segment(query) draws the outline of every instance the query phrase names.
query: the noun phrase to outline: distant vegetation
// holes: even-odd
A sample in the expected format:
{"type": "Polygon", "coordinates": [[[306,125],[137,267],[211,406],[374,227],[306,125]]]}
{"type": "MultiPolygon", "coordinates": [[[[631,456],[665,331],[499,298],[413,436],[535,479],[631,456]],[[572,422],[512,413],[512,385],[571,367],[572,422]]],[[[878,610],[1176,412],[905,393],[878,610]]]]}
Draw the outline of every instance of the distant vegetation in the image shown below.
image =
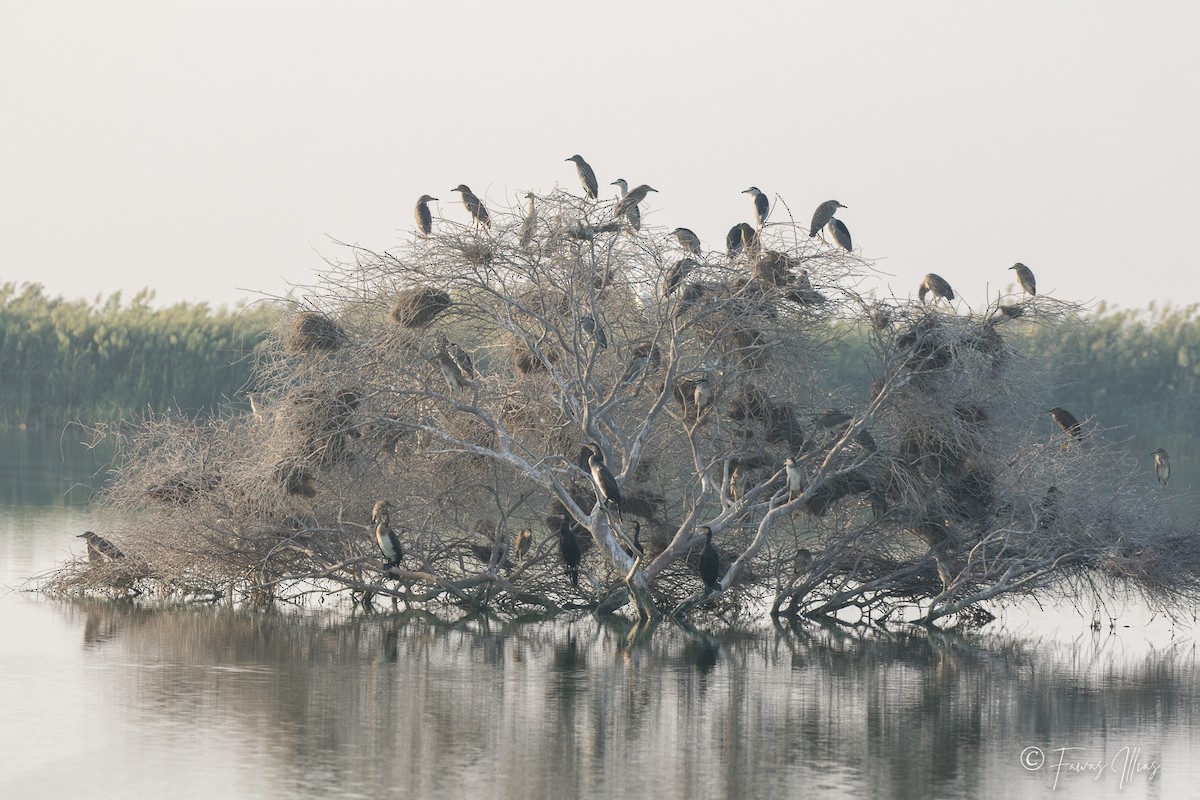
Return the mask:
{"type": "Polygon", "coordinates": [[[178,409],[190,412],[210,410],[237,393],[251,376],[253,350],[265,337],[276,312],[270,306],[214,310],[206,304],[183,303],[164,308],[153,308],[154,293],[144,289],[126,303],[119,292],[94,302],[46,296],[42,285],[5,283],[0,288],[0,424],[60,425],[73,420],[92,422],[127,418],[149,408],[159,411],[178,409]]]}

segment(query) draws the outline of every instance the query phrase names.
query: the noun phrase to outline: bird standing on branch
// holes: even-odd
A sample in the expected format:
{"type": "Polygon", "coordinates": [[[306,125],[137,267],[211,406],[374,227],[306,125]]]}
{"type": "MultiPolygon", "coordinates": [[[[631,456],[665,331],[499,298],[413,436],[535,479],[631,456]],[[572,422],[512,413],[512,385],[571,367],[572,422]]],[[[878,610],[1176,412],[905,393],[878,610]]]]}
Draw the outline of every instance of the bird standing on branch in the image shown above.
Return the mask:
{"type": "Polygon", "coordinates": [[[461,193],[463,205],[465,206],[475,223],[487,227],[490,225],[490,218],[487,210],[482,201],[463,183],[451,190],[461,193]]]}
{"type": "Polygon", "coordinates": [[[949,302],[954,300],[955,295],[949,283],[943,278],[933,273],[929,273],[924,278],[920,286],[918,294],[920,302],[925,303],[925,298],[927,293],[932,292],[934,296],[934,304],[940,298],[944,298],[949,302]]]}
{"type": "Polygon", "coordinates": [[[1047,411],[1059,426],[1073,438],[1081,438],[1083,434],[1081,424],[1073,414],[1065,409],[1058,407],[1053,407],[1047,411]]]}
{"type": "Polygon", "coordinates": [[[1024,292],[1031,296],[1036,296],[1036,280],[1032,271],[1024,264],[1018,262],[1008,269],[1015,270],[1018,282],[1024,292]]]}
{"type": "Polygon", "coordinates": [[[826,226],[826,231],[833,240],[835,244],[841,247],[848,252],[852,252],[853,250],[851,235],[846,225],[840,220],[835,217],[830,219],[826,226]]]}
{"type": "Polygon", "coordinates": [[[759,228],[764,225],[768,217],[770,209],[769,197],[756,187],[752,186],[741,193],[748,193],[752,195],[757,223],[759,228]]]}
{"type": "Polygon", "coordinates": [[[626,214],[629,208],[640,204],[650,192],[658,192],[647,184],[642,184],[631,190],[622,197],[614,207],[614,217],[620,217],[626,214]]]}
{"type": "Polygon", "coordinates": [[[785,468],[789,502],[800,496],[804,490],[804,484],[802,472],[793,457],[788,457],[785,461],[785,468]]]}
{"type": "Polygon", "coordinates": [[[699,559],[698,570],[707,590],[711,592],[716,590],[719,586],[719,555],[712,543],[712,537],[713,533],[710,527],[706,526],[700,528],[705,537],[705,543],[699,559]]]}
{"type": "MultiPolygon", "coordinates": [[[[625,210],[624,215],[626,220],[635,231],[640,230],[641,222],[640,211],[636,203],[625,210]]],[[[620,178],[610,183],[619,187],[620,195],[619,200],[623,199],[628,193],[628,183],[623,179],[620,178]]]]}
{"type": "Polygon", "coordinates": [[[389,524],[391,506],[388,501],[378,501],[372,511],[372,522],[374,526],[374,536],[380,550],[386,560],[385,570],[399,566],[403,556],[402,546],[397,536],[389,524]]]}
{"type": "Polygon", "coordinates": [[[848,208],[835,200],[829,200],[820,204],[814,212],[810,227],[810,237],[814,237],[820,233],[834,216],[838,208],[848,208]]]}
{"type": "Polygon", "coordinates": [[[86,531],[75,538],[85,538],[89,563],[97,564],[124,558],[124,553],[116,546],[108,540],[91,531],[86,531]]]}
{"type": "Polygon", "coordinates": [[[589,446],[591,450],[591,454],[588,459],[589,467],[597,493],[597,498],[601,505],[607,507],[615,507],[618,515],[618,519],[623,521],[621,514],[621,499],[620,490],[614,477],[605,464],[602,452],[598,443],[593,442],[589,446]]]}
{"type": "Polygon", "coordinates": [[[567,576],[573,586],[578,586],[579,570],[581,555],[580,546],[571,525],[569,513],[564,509],[558,533],[559,547],[567,576]]]}
{"type": "Polygon", "coordinates": [[[584,189],[586,196],[591,199],[595,199],[598,194],[598,183],[594,172],[590,165],[580,155],[576,154],[564,160],[575,162],[579,179],[584,189]]]}
{"type": "Polygon", "coordinates": [[[425,236],[431,235],[432,227],[432,214],[428,206],[428,202],[437,200],[439,199],[424,193],[419,199],[415,207],[414,214],[420,235],[425,236]]]}
{"type": "Polygon", "coordinates": [[[688,228],[678,227],[671,232],[677,240],[682,248],[689,253],[696,256],[701,256],[701,243],[697,235],[688,228]]]}
{"type": "Polygon", "coordinates": [[[1156,477],[1163,487],[1168,486],[1169,482],[1171,468],[1168,452],[1163,448],[1158,448],[1151,454],[1154,456],[1155,470],[1156,477]]]}
{"type": "Polygon", "coordinates": [[[533,543],[533,531],[529,528],[524,528],[517,535],[514,549],[518,558],[523,560],[525,556],[531,548],[533,543]]]}

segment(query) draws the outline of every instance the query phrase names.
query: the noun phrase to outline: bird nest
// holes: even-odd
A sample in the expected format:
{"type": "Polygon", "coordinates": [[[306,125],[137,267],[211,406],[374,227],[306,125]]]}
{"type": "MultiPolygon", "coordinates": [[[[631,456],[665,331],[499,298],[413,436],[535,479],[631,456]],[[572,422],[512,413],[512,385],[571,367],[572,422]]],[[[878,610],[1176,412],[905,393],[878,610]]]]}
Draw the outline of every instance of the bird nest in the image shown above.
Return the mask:
{"type": "Polygon", "coordinates": [[[446,291],[426,286],[418,286],[402,290],[398,295],[391,311],[391,319],[398,325],[409,328],[424,327],[451,306],[451,297],[446,291]]]}
{"type": "Polygon", "coordinates": [[[334,351],[340,348],[347,340],[346,334],[339,324],[328,316],[319,312],[302,312],[295,317],[287,339],[287,348],[294,352],[309,352],[334,351]]]}

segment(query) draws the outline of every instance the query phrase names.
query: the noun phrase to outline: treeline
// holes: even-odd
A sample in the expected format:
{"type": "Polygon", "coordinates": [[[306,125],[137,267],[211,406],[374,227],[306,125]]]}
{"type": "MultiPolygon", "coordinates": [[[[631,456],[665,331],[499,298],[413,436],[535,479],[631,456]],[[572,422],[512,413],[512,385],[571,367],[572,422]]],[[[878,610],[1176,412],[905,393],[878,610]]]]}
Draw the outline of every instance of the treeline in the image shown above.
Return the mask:
{"type": "Polygon", "coordinates": [[[127,418],[145,409],[199,412],[213,409],[243,388],[251,374],[253,349],[264,339],[277,311],[269,306],[214,310],[206,304],[183,303],[164,308],[152,308],[153,292],[143,290],[126,303],[119,292],[94,302],[47,296],[41,284],[0,284],[0,424],[58,425],[75,420],[90,422],[127,418]]]}
{"type": "MultiPolygon", "coordinates": [[[[1187,466],[1200,446],[1200,416],[1196,412],[1200,389],[1200,305],[1130,310],[1113,309],[1102,303],[1083,321],[1045,326],[1020,320],[1009,324],[1008,331],[1021,331],[1030,341],[1022,349],[1030,361],[1024,368],[1046,375],[1045,405],[1066,407],[1082,420],[1089,420],[1105,430],[1105,437],[1145,461],[1148,476],[1152,468],[1149,453],[1160,446],[1169,450],[1178,477],[1186,481],[1187,466]]],[[[878,372],[878,357],[869,347],[867,330],[860,326],[845,339],[845,346],[837,350],[832,371],[835,384],[850,387],[866,387],[878,372]]],[[[1042,422],[1049,434],[1055,430],[1048,414],[1042,422]]]]}

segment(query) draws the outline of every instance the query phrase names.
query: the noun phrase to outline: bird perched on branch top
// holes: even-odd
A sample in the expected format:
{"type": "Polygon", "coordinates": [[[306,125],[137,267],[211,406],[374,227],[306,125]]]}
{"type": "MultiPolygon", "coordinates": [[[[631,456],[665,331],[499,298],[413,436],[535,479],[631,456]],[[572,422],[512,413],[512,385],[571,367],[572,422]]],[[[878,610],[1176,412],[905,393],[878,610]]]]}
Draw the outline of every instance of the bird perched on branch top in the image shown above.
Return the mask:
{"type": "Polygon", "coordinates": [[[108,540],[90,531],[86,531],[75,538],[85,538],[89,563],[96,564],[124,558],[124,553],[116,546],[108,540]]]}
{"type": "Polygon", "coordinates": [[[399,566],[403,556],[403,551],[399,540],[389,523],[391,506],[387,501],[378,501],[372,511],[372,521],[375,527],[374,534],[378,547],[386,560],[385,569],[390,569],[399,566]]]}
{"type": "Polygon", "coordinates": [[[920,286],[918,294],[920,302],[924,303],[926,294],[932,292],[934,296],[935,304],[939,298],[944,298],[948,301],[953,301],[955,296],[953,290],[948,282],[941,277],[933,273],[929,273],[924,278],[920,286]]]}
{"type": "Polygon", "coordinates": [[[533,531],[529,528],[523,528],[517,536],[514,549],[518,558],[523,559],[530,549],[533,543],[533,531]]]}
{"type": "Polygon", "coordinates": [[[1016,271],[1017,280],[1023,291],[1031,296],[1036,296],[1036,280],[1034,275],[1030,269],[1024,264],[1018,262],[1008,269],[1016,271]]]}
{"type": "Polygon", "coordinates": [[[490,218],[487,210],[482,201],[465,184],[461,184],[451,190],[461,193],[463,204],[471,215],[474,222],[485,227],[490,226],[490,218]]]}
{"type": "Polygon", "coordinates": [[[689,253],[697,256],[701,255],[701,243],[697,235],[688,228],[678,227],[671,232],[676,238],[682,248],[689,253]]]}
{"type": "Polygon", "coordinates": [[[598,194],[598,183],[594,171],[581,155],[576,154],[564,160],[575,162],[579,179],[588,198],[595,199],[598,194]]]}
{"type": "Polygon", "coordinates": [[[822,230],[834,216],[838,208],[848,208],[835,200],[829,200],[820,204],[814,212],[810,227],[810,237],[814,237],[819,234],[822,230]]]}
{"type": "Polygon", "coordinates": [[[700,528],[705,537],[705,543],[700,556],[698,567],[699,573],[708,591],[715,591],[719,585],[719,555],[712,543],[712,537],[713,533],[710,527],[706,526],[700,528]]]}
{"type": "Polygon", "coordinates": [[[785,461],[785,469],[788,492],[788,500],[789,502],[800,496],[804,490],[804,485],[803,476],[801,471],[793,457],[788,457],[785,461]]]}
{"type": "Polygon", "coordinates": [[[624,552],[632,558],[636,558],[637,556],[644,555],[644,547],[640,541],[640,522],[634,521],[634,531],[632,539],[631,546],[623,546],[624,552]]]}
{"type": "Polygon", "coordinates": [[[599,444],[594,442],[589,445],[592,452],[588,460],[589,467],[597,492],[598,499],[605,507],[614,507],[617,511],[619,520],[623,520],[621,513],[621,499],[620,490],[614,477],[605,464],[602,452],[599,444]]]}
{"type": "MultiPolygon", "coordinates": [[[[640,230],[641,220],[640,211],[636,203],[625,210],[624,215],[626,220],[635,231],[640,230]]],[[[609,184],[618,186],[620,194],[619,201],[626,197],[628,193],[628,183],[623,179],[619,178],[609,184]]]]}
{"type": "Polygon", "coordinates": [[[760,228],[765,224],[770,210],[770,205],[768,196],[756,187],[752,186],[741,193],[748,193],[752,195],[757,223],[760,228]]]}
{"type": "Polygon", "coordinates": [[[614,208],[614,217],[619,217],[626,214],[629,208],[640,204],[650,192],[657,192],[657,190],[645,184],[642,184],[633,189],[628,191],[618,202],[614,208]]]}
{"type": "Polygon", "coordinates": [[[522,247],[528,247],[533,241],[536,232],[537,224],[536,197],[533,192],[528,192],[525,196],[528,201],[527,213],[521,224],[519,231],[519,242],[522,247]]]}
{"type": "Polygon", "coordinates": [[[579,568],[581,557],[580,547],[572,526],[569,513],[564,509],[558,533],[560,554],[563,560],[566,574],[573,586],[578,586],[579,568]]]}
{"type": "Polygon", "coordinates": [[[741,222],[729,230],[726,240],[728,257],[734,259],[744,251],[749,255],[755,254],[758,249],[758,233],[749,223],[741,222]]]}
{"type": "Polygon", "coordinates": [[[850,233],[846,225],[840,220],[835,217],[830,219],[826,226],[826,231],[836,244],[849,252],[853,251],[852,241],[850,233]]]}
{"type": "Polygon", "coordinates": [[[1155,473],[1158,480],[1165,488],[1169,483],[1170,473],[1171,469],[1169,456],[1167,451],[1163,448],[1158,448],[1152,454],[1154,457],[1155,473]]]}
{"type": "Polygon", "coordinates": [[[419,233],[423,236],[428,236],[432,230],[432,215],[428,205],[429,202],[438,200],[439,199],[424,193],[418,200],[414,210],[414,214],[418,227],[419,233]]]}
{"type": "Polygon", "coordinates": [[[1047,411],[1059,426],[1073,438],[1081,438],[1083,434],[1081,424],[1073,414],[1065,409],[1058,407],[1053,407],[1047,411]]]}
{"type": "Polygon", "coordinates": [[[687,277],[694,268],[698,266],[697,262],[690,258],[684,258],[677,261],[668,269],[664,277],[663,283],[662,294],[664,298],[672,294],[675,290],[687,277]]]}

